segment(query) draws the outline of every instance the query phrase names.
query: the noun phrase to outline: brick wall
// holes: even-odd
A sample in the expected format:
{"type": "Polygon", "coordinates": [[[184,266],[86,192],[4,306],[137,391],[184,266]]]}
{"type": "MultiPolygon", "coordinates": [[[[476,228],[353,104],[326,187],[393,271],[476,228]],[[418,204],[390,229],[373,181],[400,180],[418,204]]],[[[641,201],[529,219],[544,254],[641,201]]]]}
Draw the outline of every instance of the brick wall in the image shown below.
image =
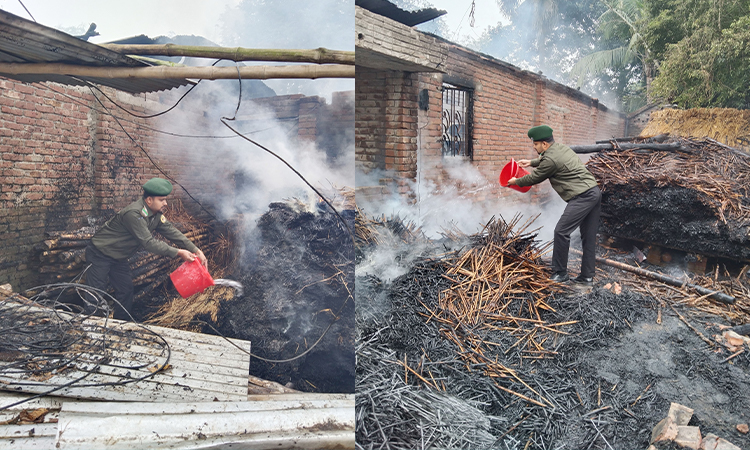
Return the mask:
{"type": "MultiPolygon", "coordinates": [[[[159,168],[175,179],[211,211],[210,199],[219,196],[233,195],[235,156],[224,152],[212,140],[179,138],[155,132],[154,129],[171,129],[164,121],[169,115],[154,119],[138,119],[121,112],[117,114],[125,130],[101,108],[88,89],[46,83],[28,84],[0,78],[0,178],[2,182],[0,193],[0,284],[11,283],[15,289],[38,285],[38,252],[33,249],[45,240],[45,232],[75,230],[92,222],[100,223],[140,196],[143,182],[155,176],[163,176],[159,168]]],[[[277,116],[289,117],[305,139],[315,140],[352,127],[353,109],[352,93],[335,95],[337,101],[329,107],[319,97],[287,96],[267,100],[277,116]],[[320,108],[309,108],[316,103],[320,108]]],[[[175,101],[173,92],[132,95],[105,88],[108,95],[129,110],[142,115],[164,110],[175,101]]],[[[181,199],[187,211],[209,217],[178,185],[170,199],[181,199]]],[[[117,111],[114,105],[102,98],[108,109],[117,111]]]]}
{"type": "Polygon", "coordinates": [[[375,169],[385,169],[385,147],[386,135],[384,127],[385,117],[386,76],[389,72],[357,67],[356,72],[355,95],[356,102],[355,113],[355,164],[368,172],[375,169]]]}
{"type": "Polygon", "coordinates": [[[294,133],[300,141],[315,142],[316,146],[326,152],[328,159],[332,161],[341,156],[342,150],[353,145],[354,109],[354,91],[333,92],[331,105],[327,104],[324,98],[316,96],[307,97],[299,94],[253,99],[254,103],[266,108],[257,115],[242,115],[241,120],[265,120],[272,119],[284,122],[289,122],[295,128],[294,133]]]}
{"type": "MultiPolygon", "coordinates": [[[[441,120],[442,98],[441,87],[443,82],[470,89],[474,98],[473,117],[473,158],[470,163],[478,169],[493,187],[498,187],[497,181],[502,167],[511,159],[530,159],[536,155],[526,134],[530,127],[546,123],[554,129],[556,141],[571,145],[592,143],[596,140],[624,136],[626,118],[623,114],[610,110],[596,100],[568,87],[490,57],[450,43],[450,51],[444,66],[445,73],[414,73],[377,70],[357,67],[356,80],[356,168],[366,173],[376,169],[390,170],[395,180],[393,188],[404,194],[408,179],[414,179],[416,171],[413,164],[418,158],[420,178],[444,182],[443,157],[440,143],[442,130],[441,120]],[[427,90],[429,107],[428,111],[419,111],[417,102],[419,90],[427,90]],[[413,141],[414,133],[418,133],[418,139],[413,141]]],[[[484,190],[475,200],[482,201],[488,196],[509,195],[508,188],[491,191],[484,190]]],[[[547,194],[536,189],[537,201],[547,194]]]]}

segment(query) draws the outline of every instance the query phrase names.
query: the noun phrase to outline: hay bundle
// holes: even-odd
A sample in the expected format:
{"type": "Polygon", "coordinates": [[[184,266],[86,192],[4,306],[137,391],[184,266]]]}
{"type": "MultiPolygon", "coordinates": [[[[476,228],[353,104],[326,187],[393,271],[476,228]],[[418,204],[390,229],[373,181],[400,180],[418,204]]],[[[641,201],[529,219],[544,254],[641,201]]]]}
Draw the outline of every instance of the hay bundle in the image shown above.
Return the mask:
{"type": "Polygon", "coordinates": [[[700,138],[709,137],[730,146],[742,148],[746,151],[750,150],[750,110],[740,110],[728,108],[699,108],[687,110],[669,109],[653,112],[650,116],[648,124],[641,132],[641,136],[655,136],[661,134],[668,134],[676,136],[700,138]]]}

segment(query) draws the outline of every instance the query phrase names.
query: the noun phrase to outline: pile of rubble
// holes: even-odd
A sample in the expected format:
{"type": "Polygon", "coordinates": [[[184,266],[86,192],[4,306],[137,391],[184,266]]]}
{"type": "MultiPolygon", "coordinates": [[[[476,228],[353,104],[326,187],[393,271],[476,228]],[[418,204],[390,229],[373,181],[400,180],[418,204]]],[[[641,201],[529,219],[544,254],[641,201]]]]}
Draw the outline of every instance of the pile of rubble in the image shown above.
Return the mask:
{"type": "MultiPolygon", "coordinates": [[[[671,403],[667,416],[653,428],[648,450],[657,450],[663,448],[670,448],[670,444],[675,444],[679,447],[696,450],[741,450],[741,448],[722,438],[712,433],[702,436],[699,426],[689,426],[694,410],[683,405],[671,403]]],[[[737,424],[736,430],[743,435],[748,433],[748,424],[737,424]]]]}
{"type": "Polygon", "coordinates": [[[354,251],[353,238],[347,228],[354,229],[354,209],[343,209],[340,217],[322,202],[311,207],[295,199],[284,202],[272,203],[257,223],[256,234],[244,241],[246,259],[239,264],[236,272],[225,276],[240,281],[244,288],[244,296],[220,302],[216,328],[222,335],[248,340],[254,343],[253,353],[261,358],[252,358],[251,373],[262,378],[293,386],[297,389],[312,392],[354,392],[354,296],[354,251]]]}

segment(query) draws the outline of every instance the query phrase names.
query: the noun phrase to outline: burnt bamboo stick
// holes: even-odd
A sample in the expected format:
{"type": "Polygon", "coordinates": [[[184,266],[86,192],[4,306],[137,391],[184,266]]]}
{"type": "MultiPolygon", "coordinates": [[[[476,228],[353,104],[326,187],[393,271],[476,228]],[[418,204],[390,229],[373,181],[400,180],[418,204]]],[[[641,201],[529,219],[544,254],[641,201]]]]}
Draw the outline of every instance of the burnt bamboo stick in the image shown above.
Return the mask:
{"type": "MultiPolygon", "coordinates": [[[[684,282],[676,278],[670,277],[666,275],[644,269],[597,256],[595,260],[607,265],[657,280],[676,287],[685,287],[693,289],[702,295],[706,295],[719,301],[728,304],[734,304],[736,301],[735,297],[730,296],[720,291],[709,289],[695,284],[684,282]]],[[[581,255],[583,254],[576,249],[571,249],[571,252],[581,255]]]]}
{"type": "Polygon", "coordinates": [[[65,272],[76,269],[82,268],[82,264],[73,262],[66,264],[43,265],[39,267],[39,273],[56,273],[65,272]]]}
{"type": "Polygon", "coordinates": [[[64,262],[68,262],[72,260],[76,260],[78,256],[85,254],[85,248],[79,248],[81,249],[70,250],[64,251],[59,254],[59,259],[64,262]]]}
{"type": "Polygon", "coordinates": [[[93,237],[93,233],[89,232],[49,232],[45,233],[48,237],[52,239],[75,240],[88,240],[93,237]]]}
{"type": "Polygon", "coordinates": [[[44,245],[49,249],[56,249],[73,248],[84,247],[88,244],[88,240],[67,240],[54,238],[56,239],[52,239],[44,240],[44,245]]]}

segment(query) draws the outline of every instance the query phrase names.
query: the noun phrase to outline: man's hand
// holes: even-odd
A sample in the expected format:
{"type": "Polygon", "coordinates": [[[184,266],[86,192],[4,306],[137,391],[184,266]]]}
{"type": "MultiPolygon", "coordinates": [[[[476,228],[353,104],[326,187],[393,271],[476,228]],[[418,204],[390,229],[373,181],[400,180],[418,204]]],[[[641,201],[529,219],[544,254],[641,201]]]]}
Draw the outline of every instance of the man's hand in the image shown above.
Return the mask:
{"type": "Polygon", "coordinates": [[[184,249],[179,249],[178,252],[177,256],[178,256],[185,261],[193,261],[196,259],[196,255],[184,249]]]}
{"type": "Polygon", "coordinates": [[[507,183],[509,185],[515,185],[518,178],[514,177],[510,179],[509,179],[507,183]]]}
{"type": "Polygon", "coordinates": [[[199,248],[196,254],[192,253],[189,251],[184,249],[180,249],[177,256],[181,257],[185,261],[193,261],[197,258],[203,266],[207,269],[207,260],[205,256],[199,248]]]}
{"type": "Polygon", "coordinates": [[[529,167],[531,161],[529,160],[518,160],[517,162],[520,168],[521,167],[529,167]]]}
{"type": "Polygon", "coordinates": [[[196,254],[197,257],[203,266],[207,269],[207,259],[203,253],[199,248],[196,254]]]}

